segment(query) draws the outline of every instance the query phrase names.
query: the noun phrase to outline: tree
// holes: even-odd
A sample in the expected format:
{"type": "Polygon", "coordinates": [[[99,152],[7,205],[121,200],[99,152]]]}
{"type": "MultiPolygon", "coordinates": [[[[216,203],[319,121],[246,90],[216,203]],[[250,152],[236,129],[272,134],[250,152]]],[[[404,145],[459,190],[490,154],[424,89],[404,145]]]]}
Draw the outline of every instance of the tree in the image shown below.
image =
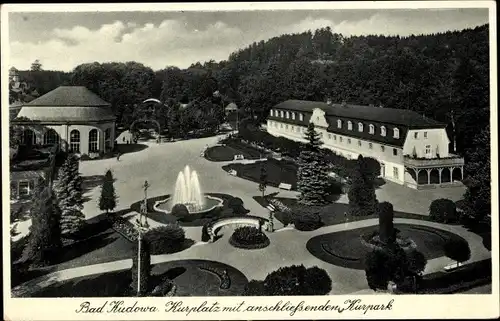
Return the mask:
{"type": "Polygon", "coordinates": [[[264,289],[265,295],[274,296],[305,295],[327,295],[331,290],[331,286],[332,280],[324,270],[317,267],[305,268],[304,265],[294,265],[283,267],[267,275],[264,281],[264,289]]]}
{"type": "Polygon", "coordinates": [[[140,256],[139,251],[138,245],[135,245],[135,252],[131,262],[133,262],[131,270],[132,275],[131,288],[134,294],[142,295],[146,294],[149,290],[150,286],[151,264],[151,257],[150,253],[149,244],[145,239],[141,239],[140,249],[140,256]],[[138,292],[138,281],[140,277],[140,288],[138,292]],[[140,257],[140,271],[138,265],[139,259],[139,255],[140,257]]]}
{"type": "Polygon", "coordinates": [[[56,196],[49,187],[45,187],[45,183],[39,180],[35,194],[33,205],[30,211],[30,216],[32,220],[28,237],[28,242],[23,252],[21,261],[28,262],[33,266],[43,266],[52,263],[62,246],[61,238],[60,219],[60,211],[57,205],[57,201],[56,196]]]}
{"type": "Polygon", "coordinates": [[[116,207],[117,203],[117,197],[114,186],[114,179],[111,170],[107,170],[105,174],[103,183],[101,189],[101,194],[99,198],[99,206],[100,210],[105,210],[107,214],[116,207]]]}
{"type": "Polygon", "coordinates": [[[466,163],[465,170],[469,175],[466,181],[467,190],[464,195],[464,202],[463,210],[466,215],[478,222],[491,215],[491,171],[490,140],[490,128],[488,125],[485,129],[478,133],[474,141],[474,147],[469,150],[469,162],[466,163]]]}
{"type": "Polygon", "coordinates": [[[298,160],[299,169],[297,175],[297,188],[299,192],[298,200],[300,204],[307,205],[323,205],[330,202],[331,184],[328,174],[330,170],[330,166],[320,149],[322,143],[319,134],[315,131],[313,123],[310,123],[306,132],[305,137],[308,141],[305,149],[301,151],[298,160]]]}
{"type": "Polygon", "coordinates": [[[31,66],[30,70],[33,71],[42,71],[42,65],[38,59],[36,59],[31,65],[31,66]]]}
{"type": "Polygon", "coordinates": [[[362,170],[363,158],[360,154],[358,158],[355,169],[353,171],[351,179],[350,186],[348,193],[349,203],[349,208],[351,215],[360,216],[372,215],[376,213],[377,205],[377,200],[375,192],[375,188],[370,176],[365,174],[367,173],[362,170]]]}
{"type": "Polygon", "coordinates": [[[70,235],[80,230],[85,223],[85,217],[82,211],[83,207],[82,190],[82,180],[79,171],[79,161],[75,155],[70,155],[63,164],[59,170],[58,178],[55,184],[55,190],[61,211],[61,233],[64,235],[70,235]]]}
{"type": "Polygon", "coordinates": [[[420,252],[416,250],[412,250],[407,254],[408,262],[408,270],[410,274],[417,275],[421,275],[424,271],[427,264],[427,260],[424,255],[420,252]]]}
{"type": "Polygon", "coordinates": [[[264,198],[266,189],[267,187],[267,171],[263,164],[262,166],[261,164],[259,183],[259,191],[263,192],[262,193],[262,198],[264,198]]]}
{"type": "Polygon", "coordinates": [[[469,245],[467,241],[463,239],[450,239],[445,243],[444,247],[445,255],[451,259],[457,261],[457,265],[466,261],[470,259],[471,251],[469,245]]]}
{"type": "Polygon", "coordinates": [[[378,249],[367,253],[365,260],[365,272],[368,284],[372,290],[383,289],[383,290],[387,289],[388,282],[392,281],[397,284],[403,281],[408,272],[408,260],[404,251],[399,246],[395,245],[396,246],[385,246],[382,250],[378,249]]]}
{"type": "Polygon", "coordinates": [[[383,202],[378,205],[379,219],[379,233],[380,241],[385,244],[388,244],[395,241],[394,228],[393,219],[394,213],[392,204],[388,202],[383,202]]]}
{"type": "Polygon", "coordinates": [[[429,217],[436,222],[445,223],[455,222],[457,218],[457,214],[455,202],[449,199],[445,199],[441,198],[442,199],[437,199],[433,201],[430,205],[429,210],[429,217]]]}

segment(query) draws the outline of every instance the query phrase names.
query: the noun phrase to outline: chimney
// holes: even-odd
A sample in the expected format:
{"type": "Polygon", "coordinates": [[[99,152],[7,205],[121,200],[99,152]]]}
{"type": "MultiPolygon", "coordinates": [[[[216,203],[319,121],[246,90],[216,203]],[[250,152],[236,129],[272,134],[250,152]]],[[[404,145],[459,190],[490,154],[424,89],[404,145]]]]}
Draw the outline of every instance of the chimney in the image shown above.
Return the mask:
{"type": "Polygon", "coordinates": [[[347,104],[345,100],[343,100],[341,104],[341,107],[347,107],[347,104]]]}

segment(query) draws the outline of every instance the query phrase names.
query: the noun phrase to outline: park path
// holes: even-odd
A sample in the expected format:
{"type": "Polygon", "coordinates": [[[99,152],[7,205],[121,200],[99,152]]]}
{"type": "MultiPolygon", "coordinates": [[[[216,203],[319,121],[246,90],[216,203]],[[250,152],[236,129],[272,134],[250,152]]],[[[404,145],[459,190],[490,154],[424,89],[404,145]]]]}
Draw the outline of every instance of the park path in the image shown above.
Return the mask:
{"type": "MultiPolygon", "coordinates": [[[[360,221],[352,222],[323,227],[314,231],[304,232],[289,228],[285,228],[273,233],[268,233],[271,243],[267,248],[260,250],[243,250],[232,247],[227,241],[231,232],[231,227],[224,227],[222,231],[223,237],[214,243],[198,242],[190,248],[178,253],[161,255],[153,255],[151,261],[154,264],[178,260],[193,259],[201,259],[221,262],[233,266],[239,270],[249,279],[262,280],[268,274],[280,266],[298,265],[303,264],[307,267],[317,266],[327,271],[333,280],[331,295],[340,294],[361,293],[367,290],[365,271],[340,267],[322,261],[310,254],[306,247],[307,240],[318,235],[370,226],[378,224],[377,218],[360,221]]],[[[80,277],[132,268],[132,259],[117,261],[80,267],[57,271],[29,281],[13,289],[13,296],[25,296],[36,289],[48,286],[54,283],[80,277]]],[[[442,224],[426,221],[397,218],[393,221],[397,224],[411,224],[428,226],[454,233],[468,240],[471,250],[471,259],[465,263],[471,263],[490,258],[491,254],[482,244],[482,238],[460,226],[442,224]]],[[[448,257],[441,257],[428,261],[424,274],[442,271],[443,267],[453,262],[448,257]]]]}

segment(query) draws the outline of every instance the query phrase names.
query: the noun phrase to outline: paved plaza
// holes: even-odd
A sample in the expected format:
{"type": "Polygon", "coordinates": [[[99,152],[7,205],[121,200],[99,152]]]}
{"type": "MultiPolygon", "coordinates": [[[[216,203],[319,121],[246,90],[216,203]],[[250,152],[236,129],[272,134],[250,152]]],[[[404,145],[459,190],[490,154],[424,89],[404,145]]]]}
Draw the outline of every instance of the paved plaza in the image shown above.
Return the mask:
{"type": "MultiPolygon", "coordinates": [[[[131,204],[142,199],[143,195],[142,185],[146,179],[151,185],[148,191],[148,197],[172,194],[178,173],[187,165],[198,172],[202,190],[206,193],[225,193],[242,199],[246,209],[250,210],[249,214],[268,218],[268,212],[252,198],[260,193],[256,183],[229,175],[220,168],[225,164],[209,161],[200,156],[200,152],[208,145],[217,143],[218,136],[200,139],[159,144],[152,142],[141,142],[144,148],[140,151],[124,154],[119,161],[115,158],[82,162],[80,168],[83,178],[103,175],[107,169],[111,169],[116,180],[115,186],[119,199],[116,211],[129,209],[131,204]]],[[[248,279],[262,280],[269,273],[281,266],[296,264],[303,264],[307,267],[315,265],[326,270],[333,280],[331,294],[344,294],[365,291],[367,287],[364,271],[345,268],[326,263],[318,259],[307,250],[306,244],[309,239],[318,235],[379,224],[377,218],[361,221],[328,226],[309,232],[303,232],[287,228],[268,235],[272,243],[264,249],[251,251],[236,249],[229,244],[228,239],[231,234],[231,227],[224,227],[220,233],[224,236],[214,243],[201,243],[201,227],[184,227],[187,237],[197,242],[193,247],[178,253],[152,256],[152,264],[181,259],[203,259],[217,261],[231,265],[243,272],[248,279]]],[[[394,204],[394,210],[427,215],[428,207],[432,200],[443,197],[459,200],[463,192],[460,188],[454,188],[430,191],[416,191],[388,182],[376,191],[379,201],[389,201],[394,204]]],[[[14,291],[22,292],[28,284],[41,286],[75,277],[129,268],[132,263],[129,259],[63,270],[32,280],[14,291]]],[[[395,223],[419,224],[450,231],[468,240],[471,248],[471,262],[488,258],[491,254],[484,248],[480,237],[459,226],[447,225],[424,221],[396,218],[395,223]]],[[[84,212],[88,220],[102,213],[96,204],[101,189],[97,184],[85,193],[89,200],[85,203],[84,212]]],[[[438,271],[451,262],[447,257],[429,260],[425,273],[438,271]]],[[[267,193],[278,192],[280,197],[295,197],[297,193],[269,187],[267,193]]],[[[338,202],[347,203],[346,195],[343,195],[338,202]]],[[[150,220],[150,226],[157,226],[161,223],[150,220]]],[[[135,217],[135,212],[127,214],[132,221],[135,217]]],[[[29,226],[29,222],[24,222],[25,226],[29,226]]],[[[282,228],[277,221],[277,228],[282,228]]]]}

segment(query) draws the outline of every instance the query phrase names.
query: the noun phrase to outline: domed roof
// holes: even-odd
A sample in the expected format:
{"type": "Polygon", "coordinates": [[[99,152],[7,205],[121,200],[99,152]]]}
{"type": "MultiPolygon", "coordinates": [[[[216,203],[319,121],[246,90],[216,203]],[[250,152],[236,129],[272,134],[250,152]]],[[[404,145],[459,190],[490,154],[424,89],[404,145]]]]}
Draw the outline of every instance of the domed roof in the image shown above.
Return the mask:
{"type": "Polygon", "coordinates": [[[61,86],[46,94],[33,100],[22,107],[17,117],[25,117],[31,120],[36,121],[48,122],[52,121],[57,122],[76,121],[81,122],[115,120],[115,116],[109,103],[105,101],[85,87],[81,86],[61,86]]]}

